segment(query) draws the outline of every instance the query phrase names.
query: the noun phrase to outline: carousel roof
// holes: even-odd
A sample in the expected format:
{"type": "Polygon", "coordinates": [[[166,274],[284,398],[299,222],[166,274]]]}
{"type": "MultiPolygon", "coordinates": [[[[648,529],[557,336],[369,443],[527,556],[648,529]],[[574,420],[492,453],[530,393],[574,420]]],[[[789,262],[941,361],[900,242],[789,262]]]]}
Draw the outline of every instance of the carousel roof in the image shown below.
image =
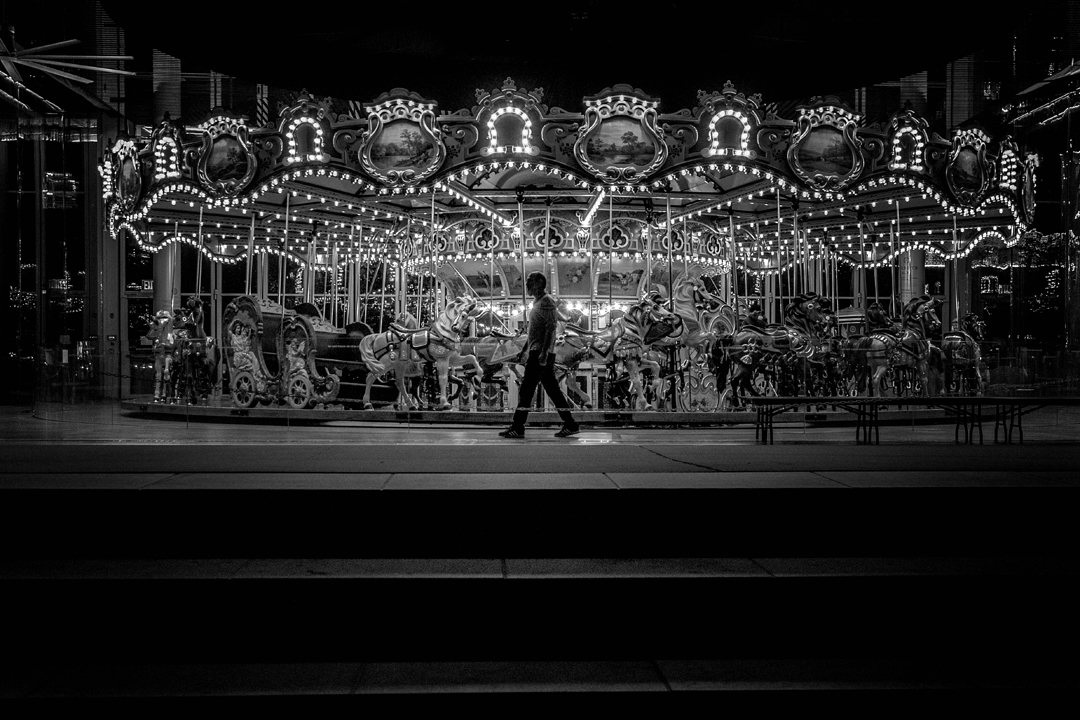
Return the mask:
{"type": "Polygon", "coordinates": [[[217,261],[238,262],[251,250],[287,253],[299,264],[390,259],[418,272],[436,272],[442,263],[500,257],[618,255],[694,262],[717,274],[730,271],[732,261],[750,272],[771,272],[833,252],[850,264],[888,264],[908,248],[928,249],[946,259],[966,255],[982,242],[1017,243],[1030,221],[1033,180],[1010,137],[993,138],[977,127],[965,128],[947,139],[930,132],[926,121],[908,109],[873,125],[835,98],[815,98],[784,118],[727,82],[721,90],[699,93],[695,107],[662,113],[659,99],[629,85],[615,85],[583,98],[577,110],[547,106],[543,90],[524,88],[508,77],[498,86],[476,92],[472,107],[447,112],[438,101],[399,87],[363,105],[362,112],[335,113],[331,102],[302,93],[263,124],[220,109],[199,126],[179,127],[166,117],[147,138],[119,138],[102,167],[111,231],[129,230],[145,248],[155,250],[171,242],[189,242],[217,261]]]}

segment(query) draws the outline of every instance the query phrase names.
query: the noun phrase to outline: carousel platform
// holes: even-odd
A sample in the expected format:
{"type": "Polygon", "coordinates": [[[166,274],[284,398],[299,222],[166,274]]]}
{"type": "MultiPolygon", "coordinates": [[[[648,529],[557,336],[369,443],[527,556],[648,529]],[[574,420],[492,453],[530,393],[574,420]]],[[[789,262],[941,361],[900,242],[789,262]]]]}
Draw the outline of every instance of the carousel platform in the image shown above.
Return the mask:
{"type": "MultiPolygon", "coordinates": [[[[347,404],[334,404],[306,409],[296,409],[285,406],[259,406],[247,409],[238,408],[225,396],[210,398],[206,404],[188,404],[156,403],[149,395],[121,400],[120,409],[128,413],[219,421],[230,420],[314,425],[339,422],[442,425],[453,426],[506,426],[512,418],[512,411],[482,410],[473,411],[457,409],[445,411],[429,410],[399,411],[390,407],[368,410],[347,404]]],[[[573,415],[583,427],[697,427],[754,426],[756,413],[750,409],[737,412],[693,412],[615,409],[575,410],[573,415]]],[[[850,426],[858,422],[855,414],[845,409],[809,404],[803,409],[786,413],[776,421],[776,425],[823,426],[850,426]]],[[[882,410],[880,424],[917,424],[954,422],[942,409],[906,408],[882,410]]],[[[530,425],[544,426],[562,424],[557,412],[535,410],[529,416],[530,425]]]]}

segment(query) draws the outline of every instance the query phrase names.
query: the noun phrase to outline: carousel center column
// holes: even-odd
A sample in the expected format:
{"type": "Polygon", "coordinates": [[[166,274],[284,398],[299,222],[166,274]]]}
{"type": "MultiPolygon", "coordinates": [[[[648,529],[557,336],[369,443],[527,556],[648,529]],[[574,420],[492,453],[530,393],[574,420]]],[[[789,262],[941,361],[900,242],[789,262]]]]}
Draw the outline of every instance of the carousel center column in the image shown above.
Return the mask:
{"type": "Polygon", "coordinates": [[[911,249],[899,255],[900,295],[900,301],[902,305],[914,297],[923,296],[925,287],[925,250],[920,250],[911,249]]]}
{"type": "Polygon", "coordinates": [[[153,306],[154,311],[167,310],[171,312],[176,308],[180,307],[180,287],[179,256],[180,248],[178,243],[170,243],[153,255],[153,297],[154,301],[153,306]]]}

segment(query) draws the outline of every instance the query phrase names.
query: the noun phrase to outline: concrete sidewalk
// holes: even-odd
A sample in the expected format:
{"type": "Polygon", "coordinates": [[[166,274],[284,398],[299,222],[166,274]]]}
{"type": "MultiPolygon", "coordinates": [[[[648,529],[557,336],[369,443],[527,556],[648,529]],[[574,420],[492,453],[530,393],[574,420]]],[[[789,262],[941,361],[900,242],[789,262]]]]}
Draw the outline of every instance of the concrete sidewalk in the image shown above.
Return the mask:
{"type": "Polygon", "coordinates": [[[524,441],[502,441],[490,427],[346,423],[306,426],[133,418],[114,407],[90,407],[42,420],[21,409],[0,408],[0,487],[6,512],[0,539],[9,550],[0,566],[0,586],[15,626],[1,650],[0,698],[38,700],[244,698],[437,698],[441,709],[448,698],[514,697],[531,706],[538,697],[604,696],[605,706],[639,710],[650,697],[669,713],[671,698],[708,696],[714,707],[754,713],[789,702],[833,711],[841,698],[919,708],[949,700],[997,711],[1014,700],[1030,713],[1033,694],[1051,708],[1077,690],[1076,662],[1061,663],[1059,650],[1080,637],[1071,606],[1078,567],[1073,488],[1080,484],[1080,415],[1060,410],[1025,417],[1025,444],[955,444],[953,425],[884,426],[881,446],[856,446],[852,428],[779,427],[775,446],[755,445],[752,428],[588,428],[572,439],[556,440],[550,428],[530,428],[524,441]],[[817,493],[817,488],[865,492],[817,493]]]}

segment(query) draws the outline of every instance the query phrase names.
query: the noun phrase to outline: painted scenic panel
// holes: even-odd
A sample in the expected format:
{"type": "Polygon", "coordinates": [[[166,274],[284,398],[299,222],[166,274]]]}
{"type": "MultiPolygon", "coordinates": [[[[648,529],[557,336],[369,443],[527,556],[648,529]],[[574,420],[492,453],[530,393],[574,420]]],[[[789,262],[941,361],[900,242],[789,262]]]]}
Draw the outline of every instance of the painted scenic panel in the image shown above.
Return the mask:
{"type": "Polygon", "coordinates": [[[422,132],[419,124],[409,120],[399,120],[386,124],[371,148],[371,160],[376,167],[383,171],[400,170],[423,170],[431,164],[435,155],[435,148],[430,139],[422,132]]]}
{"type": "Polygon", "coordinates": [[[609,295],[614,298],[637,298],[640,281],[644,273],[644,269],[634,269],[630,263],[617,263],[610,272],[605,268],[598,274],[596,294],[598,299],[606,299],[609,295]]]}
{"type": "Polygon", "coordinates": [[[475,297],[469,289],[461,278],[454,271],[451,267],[444,266],[439,268],[438,273],[439,280],[443,283],[451,297],[475,297]]]}
{"type": "Polygon", "coordinates": [[[457,263],[456,267],[468,283],[475,295],[481,298],[501,297],[503,283],[497,266],[493,277],[490,272],[491,268],[487,263],[457,263]]]}
{"type": "Polygon", "coordinates": [[[597,129],[588,138],[586,146],[586,154],[589,160],[599,167],[612,166],[648,166],[656,156],[657,149],[652,139],[646,135],[639,121],[628,118],[617,117],[601,121],[597,129]]]}
{"type": "Polygon", "coordinates": [[[799,148],[797,157],[800,164],[805,171],[812,173],[843,175],[850,173],[854,166],[854,156],[851,148],[844,139],[842,132],[830,127],[821,127],[813,129],[799,148]]]}
{"type": "Polygon", "coordinates": [[[978,157],[975,151],[969,148],[963,148],[958,153],[954,161],[949,167],[950,180],[957,189],[976,191],[981,187],[978,157]]]}
{"type": "Polygon", "coordinates": [[[139,192],[141,181],[136,164],[132,157],[124,157],[120,167],[120,188],[122,197],[128,201],[134,201],[139,192]]]}
{"type": "Polygon", "coordinates": [[[517,265],[510,263],[497,263],[498,267],[497,272],[501,270],[507,282],[507,296],[511,298],[521,297],[524,289],[521,269],[517,265]]]}
{"type": "Polygon", "coordinates": [[[206,163],[206,176],[212,182],[219,182],[242,179],[248,171],[248,162],[247,155],[242,145],[236,137],[229,135],[224,135],[217,138],[212,145],[206,163]]]}
{"type": "Polygon", "coordinates": [[[589,260],[560,258],[557,260],[559,277],[559,292],[561,296],[569,296],[586,297],[591,294],[589,260]]]}

